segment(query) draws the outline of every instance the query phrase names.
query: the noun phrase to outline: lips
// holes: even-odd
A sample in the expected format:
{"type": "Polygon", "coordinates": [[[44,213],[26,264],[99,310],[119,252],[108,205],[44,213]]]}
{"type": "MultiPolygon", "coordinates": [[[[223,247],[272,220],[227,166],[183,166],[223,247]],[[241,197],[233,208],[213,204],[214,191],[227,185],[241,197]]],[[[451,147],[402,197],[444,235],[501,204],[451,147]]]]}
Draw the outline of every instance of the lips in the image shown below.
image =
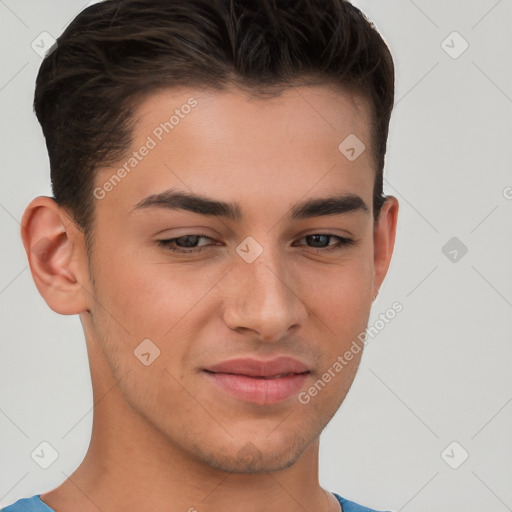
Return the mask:
{"type": "Polygon", "coordinates": [[[268,406],[288,401],[302,389],[310,377],[310,369],[303,363],[290,357],[279,357],[268,361],[247,358],[230,360],[216,364],[204,369],[204,374],[209,384],[213,385],[214,392],[221,391],[238,400],[262,406],[268,406]]]}
{"type": "Polygon", "coordinates": [[[272,379],[290,376],[291,375],[305,373],[309,372],[309,368],[303,363],[295,359],[288,357],[279,357],[268,361],[248,358],[235,359],[222,362],[206,368],[205,371],[216,373],[230,374],[256,378],[272,379]]]}

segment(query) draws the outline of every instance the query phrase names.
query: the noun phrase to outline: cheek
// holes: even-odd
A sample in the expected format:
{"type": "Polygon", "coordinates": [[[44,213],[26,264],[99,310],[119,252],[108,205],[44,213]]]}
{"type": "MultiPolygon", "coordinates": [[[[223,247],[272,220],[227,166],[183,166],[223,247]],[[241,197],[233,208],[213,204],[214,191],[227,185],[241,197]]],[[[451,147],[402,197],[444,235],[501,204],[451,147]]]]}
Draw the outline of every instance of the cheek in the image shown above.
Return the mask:
{"type": "Polygon", "coordinates": [[[370,246],[369,250],[362,250],[345,262],[338,265],[327,266],[310,274],[304,283],[310,307],[316,312],[336,334],[347,334],[355,328],[360,327],[367,321],[373,298],[373,254],[370,246]]]}
{"type": "Polygon", "coordinates": [[[319,279],[318,284],[322,283],[321,289],[308,299],[313,307],[312,325],[316,324],[316,334],[308,329],[311,337],[318,340],[316,344],[321,357],[321,371],[319,377],[329,371],[324,380],[329,381],[322,393],[325,401],[333,406],[333,413],[343,400],[353,382],[364,348],[364,333],[367,326],[373,297],[373,268],[372,257],[366,256],[369,251],[361,251],[360,257],[351,259],[349,263],[336,271],[330,270],[331,279],[319,279]]]}
{"type": "Polygon", "coordinates": [[[213,296],[212,290],[226,272],[225,268],[221,266],[194,264],[189,266],[166,263],[161,261],[153,261],[146,256],[139,258],[133,257],[112,265],[113,260],[98,262],[99,273],[95,275],[98,302],[121,323],[136,339],[151,338],[160,339],[175,328],[179,329],[188,322],[189,315],[193,316],[195,309],[209,294],[213,296]]]}

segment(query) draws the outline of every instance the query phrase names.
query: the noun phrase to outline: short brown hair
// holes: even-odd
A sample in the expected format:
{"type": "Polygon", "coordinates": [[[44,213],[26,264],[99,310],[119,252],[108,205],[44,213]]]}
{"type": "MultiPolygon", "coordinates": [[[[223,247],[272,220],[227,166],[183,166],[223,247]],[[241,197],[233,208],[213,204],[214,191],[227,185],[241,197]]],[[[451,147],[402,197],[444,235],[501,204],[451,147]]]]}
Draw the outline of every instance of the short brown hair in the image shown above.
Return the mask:
{"type": "Polygon", "coordinates": [[[56,202],[68,208],[79,226],[88,232],[94,211],[92,191],[97,168],[115,163],[128,151],[132,142],[134,110],[144,96],[159,89],[180,86],[203,87],[222,89],[234,84],[261,95],[270,91],[273,95],[292,85],[317,83],[333,84],[362,94],[369,104],[372,118],[372,148],[376,169],[373,198],[373,211],[376,220],[385,199],[383,192],[383,172],[390,118],[394,100],[394,65],[389,49],[373,25],[358,8],[343,0],[107,0],[91,6],[79,13],[57,40],[56,45],[42,62],[36,81],[34,108],[45,137],[50,161],[52,189],[56,202]]]}

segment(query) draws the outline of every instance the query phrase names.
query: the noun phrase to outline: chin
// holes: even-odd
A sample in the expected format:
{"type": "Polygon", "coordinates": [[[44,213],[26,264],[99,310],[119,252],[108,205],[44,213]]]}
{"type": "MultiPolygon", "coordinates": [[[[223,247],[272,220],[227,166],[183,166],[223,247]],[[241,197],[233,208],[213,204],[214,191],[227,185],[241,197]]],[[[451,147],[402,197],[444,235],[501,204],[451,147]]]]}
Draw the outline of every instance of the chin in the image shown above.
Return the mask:
{"type": "Polygon", "coordinates": [[[304,452],[309,444],[308,440],[298,437],[291,445],[289,440],[287,446],[276,447],[270,446],[268,442],[259,446],[251,442],[247,442],[237,450],[232,448],[220,449],[216,452],[210,451],[206,451],[203,446],[194,446],[195,455],[202,463],[220,471],[232,473],[245,474],[254,474],[272,472],[284,470],[294,465],[304,452]]]}

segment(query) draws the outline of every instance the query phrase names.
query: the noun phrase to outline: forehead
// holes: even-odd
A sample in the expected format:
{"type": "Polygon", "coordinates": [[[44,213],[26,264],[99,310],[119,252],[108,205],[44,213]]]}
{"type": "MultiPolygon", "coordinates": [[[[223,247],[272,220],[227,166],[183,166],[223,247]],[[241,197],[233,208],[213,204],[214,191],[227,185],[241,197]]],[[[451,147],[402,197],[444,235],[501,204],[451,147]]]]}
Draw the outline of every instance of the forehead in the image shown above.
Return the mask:
{"type": "MultiPolygon", "coordinates": [[[[367,140],[371,122],[369,104],[365,97],[352,91],[326,86],[298,86],[285,88],[274,94],[261,94],[237,88],[232,86],[222,90],[179,88],[161,89],[149,94],[136,107],[134,116],[138,121],[138,132],[145,132],[165,121],[169,121],[174,113],[182,120],[192,113],[197,121],[209,124],[214,121],[218,129],[209,135],[214,136],[241,126],[252,129],[254,134],[265,132],[272,133],[274,129],[296,126],[307,133],[317,129],[334,131],[341,135],[345,129],[356,129],[361,137],[367,140]],[[192,98],[197,101],[197,106],[188,108],[192,98]]],[[[179,122],[176,118],[170,122],[175,128],[179,122]]],[[[241,137],[244,132],[237,132],[241,137]]]]}
{"type": "Polygon", "coordinates": [[[136,205],[146,196],[176,187],[221,199],[258,200],[258,194],[268,203],[283,201],[283,194],[298,198],[309,192],[330,191],[339,184],[340,191],[371,195],[373,188],[374,168],[370,147],[371,125],[366,101],[358,95],[322,86],[303,86],[286,89],[276,97],[259,97],[239,89],[216,90],[206,89],[163,89],[148,95],[136,108],[132,148],[116,165],[100,172],[96,180],[97,187],[124,166],[123,178],[108,195],[108,202],[125,202],[127,207],[136,205]],[[340,144],[354,136],[367,147],[356,160],[351,161],[340,151],[340,144]]]}

